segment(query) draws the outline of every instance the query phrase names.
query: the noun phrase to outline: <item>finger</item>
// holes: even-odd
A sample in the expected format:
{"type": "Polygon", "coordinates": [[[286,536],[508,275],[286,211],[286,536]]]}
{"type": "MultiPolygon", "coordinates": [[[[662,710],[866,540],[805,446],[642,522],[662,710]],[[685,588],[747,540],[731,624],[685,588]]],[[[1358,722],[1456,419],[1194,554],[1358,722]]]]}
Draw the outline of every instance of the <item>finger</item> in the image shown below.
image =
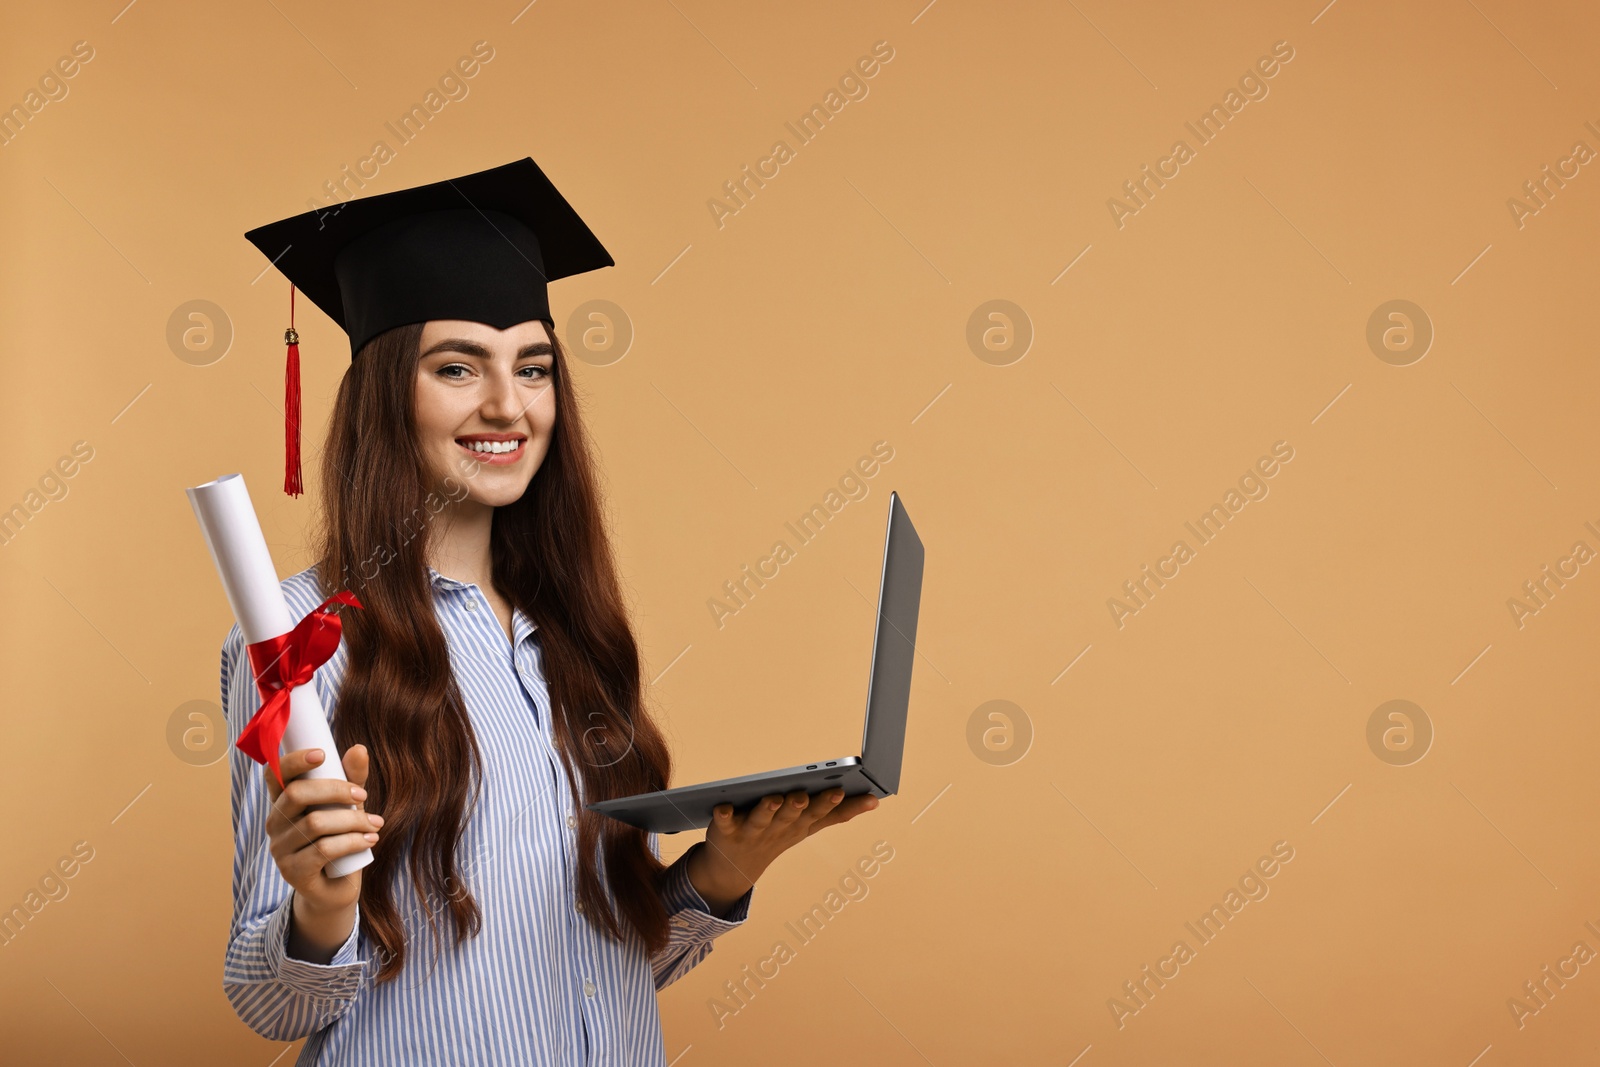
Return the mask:
{"type": "Polygon", "coordinates": [[[713,807],[711,828],[723,834],[731,834],[739,824],[734,813],[732,804],[723,803],[713,807]]]}
{"type": "Polygon", "coordinates": [[[323,838],[340,834],[377,832],[385,824],[382,816],[339,803],[332,805],[312,805],[298,819],[290,820],[281,818],[274,820],[269,828],[272,854],[277,858],[285,858],[323,838]]]}
{"type": "Polygon", "coordinates": [[[774,816],[783,803],[784,799],[781,795],[773,794],[763,797],[746,816],[745,825],[754,830],[763,830],[772,823],[774,816]]]}
{"type": "Polygon", "coordinates": [[[351,807],[357,805],[363,797],[358,797],[356,786],[349,782],[335,778],[308,779],[302,778],[290,782],[273,806],[278,815],[287,822],[295,822],[310,807],[323,804],[351,807]]]}
{"type": "Polygon", "coordinates": [[[289,882],[303,884],[319,873],[326,864],[332,860],[370,848],[377,840],[377,834],[346,833],[318,838],[314,842],[296,850],[281,861],[280,866],[289,882]]]}
{"type": "Polygon", "coordinates": [[[344,806],[331,807],[317,807],[307,811],[294,825],[307,843],[321,837],[353,832],[358,833],[373,832],[382,826],[384,821],[381,815],[352,809],[344,806]]]}
{"type": "Polygon", "coordinates": [[[355,809],[343,804],[312,806],[299,819],[291,820],[277,816],[270,820],[268,829],[272,854],[279,859],[286,858],[323,837],[337,834],[377,832],[385,824],[382,816],[355,809]]]}
{"type": "Polygon", "coordinates": [[[865,812],[875,809],[879,803],[878,798],[870,794],[860,794],[838,803],[831,812],[815,822],[810,829],[810,833],[824,828],[844,823],[865,812]]]}
{"type": "Polygon", "coordinates": [[[355,745],[348,749],[343,756],[343,764],[346,779],[358,786],[365,786],[369,771],[369,752],[365,745],[355,745]]]}
{"type": "Polygon", "coordinates": [[[844,798],[844,789],[840,787],[836,787],[811,796],[811,802],[802,815],[802,821],[816,822],[834,813],[844,798]]]}
{"type": "Polygon", "coordinates": [[[365,810],[364,802],[369,795],[365,787],[370,767],[370,755],[365,745],[355,745],[346,751],[342,760],[346,778],[352,785],[352,795],[355,799],[358,810],[365,810]]]}
{"type": "MultiPolygon", "coordinates": [[[[279,761],[279,770],[283,781],[286,785],[323,761],[325,754],[321,748],[310,748],[298,750],[283,754],[279,761]]],[[[280,786],[269,765],[263,765],[262,772],[266,781],[270,800],[275,802],[284,790],[284,786],[280,786]]]]}
{"type": "Polygon", "coordinates": [[[802,789],[790,792],[784,797],[780,809],[773,815],[773,823],[783,826],[788,826],[796,822],[809,805],[810,798],[807,792],[802,789]]]}

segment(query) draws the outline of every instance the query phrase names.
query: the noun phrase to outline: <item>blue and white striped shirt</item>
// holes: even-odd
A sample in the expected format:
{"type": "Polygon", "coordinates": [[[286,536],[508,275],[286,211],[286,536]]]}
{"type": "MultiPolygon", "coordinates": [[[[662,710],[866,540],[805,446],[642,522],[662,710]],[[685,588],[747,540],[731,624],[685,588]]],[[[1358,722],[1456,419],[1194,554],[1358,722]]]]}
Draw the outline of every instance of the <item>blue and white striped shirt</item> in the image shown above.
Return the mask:
{"type": "MultiPolygon", "coordinates": [[[[326,966],[286,956],[292,892],[275,865],[264,826],[270,802],[261,767],[233,745],[260,702],[237,623],[223,642],[220,691],[229,726],[235,856],[232,875],[234,909],[223,975],[224,990],[240,1018],[263,1037],[286,1042],[310,1035],[296,1063],[324,1067],[392,1067],[454,1064],[576,1067],[593,1064],[659,1067],[666,1062],[656,994],[711,953],[713,939],[746,921],[753,888],[720,920],[695,890],[682,860],[671,867],[661,893],[671,919],[669,944],[653,958],[627,923],[621,944],[592,926],[576,908],[576,804],[551,734],[551,709],[532,621],[515,609],[511,643],[479,586],[448,578],[429,567],[435,609],[449,645],[451,664],[482,751],[485,780],[457,853],[458,869],[482,911],[482,930],[455,946],[453,922],[439,901],[440,952],[436,951],[406,863],[392,891],[406,931],[407,960],[394,981],[374,984],[379,960],[359,924],[326,966]]],[[[299,620],[324,599],[313,567],[280,582],[292,617],[299,620]]],[[[348,653],[343,644],[313,679],[332,718],[348,653]]],[[[658,834],[650,833],[649,845],[659,858],[658,834]]]]}

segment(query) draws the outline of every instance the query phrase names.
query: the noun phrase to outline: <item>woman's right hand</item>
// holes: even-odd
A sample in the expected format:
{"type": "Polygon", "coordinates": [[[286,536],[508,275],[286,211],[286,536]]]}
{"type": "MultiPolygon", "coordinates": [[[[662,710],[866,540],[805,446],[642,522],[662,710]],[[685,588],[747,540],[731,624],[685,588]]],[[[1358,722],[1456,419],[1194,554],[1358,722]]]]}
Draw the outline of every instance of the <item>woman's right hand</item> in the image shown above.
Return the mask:
{"type": "Polygon", "coordinates": [[[370,848],[377,842],[383,816],[364,811],[369,756],[365,746],[353,745],[343,756],[346,779],[303,777],[325,757],[321,749],[301,749],[283,755],[279,765],[286,786],[280,788],[269,767],[263,767],[271,804],[266,826],[275,862],[283,878],[295,890],[294,919],[315,954],[328,956],[348,937],[361,887],[361,871],[331,879],[322,870],[329,861],[370,848]]]}

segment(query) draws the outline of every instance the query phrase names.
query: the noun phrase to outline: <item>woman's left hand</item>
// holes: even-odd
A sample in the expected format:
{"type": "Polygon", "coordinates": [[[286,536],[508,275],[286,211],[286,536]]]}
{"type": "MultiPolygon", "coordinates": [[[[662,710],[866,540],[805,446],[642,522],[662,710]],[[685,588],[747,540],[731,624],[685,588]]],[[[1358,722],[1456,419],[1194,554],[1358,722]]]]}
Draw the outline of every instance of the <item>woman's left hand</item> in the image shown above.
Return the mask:
{"type": "Polygon", "coordinates": [[[690,880],[715,914],[724,913],[743,896],[777,856],[821,829],[843,823],[878,806],[878,799],[870,794],[860,794],[845,800],[843,788],[835,788],[811,795],[800,789],[785,796],[774,794],[765,797],[748,812],[737,816],[729,803],[714,808],[712,824],[708,828],[704,846],[690,857],[690,880]]]}

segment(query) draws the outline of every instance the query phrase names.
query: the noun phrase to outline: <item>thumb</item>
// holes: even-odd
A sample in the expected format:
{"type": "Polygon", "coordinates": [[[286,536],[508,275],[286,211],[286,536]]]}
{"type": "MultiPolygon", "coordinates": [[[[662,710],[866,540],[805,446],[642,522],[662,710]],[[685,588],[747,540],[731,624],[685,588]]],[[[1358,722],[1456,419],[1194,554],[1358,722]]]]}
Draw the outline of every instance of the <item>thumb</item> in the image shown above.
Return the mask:
{"type": "Polygon", "coordinates": [[[369,754],[365,745],[354,745],[345,752],[343,759],[346,780],[358,786],[364,787],[369,773],[369,754]]]}

